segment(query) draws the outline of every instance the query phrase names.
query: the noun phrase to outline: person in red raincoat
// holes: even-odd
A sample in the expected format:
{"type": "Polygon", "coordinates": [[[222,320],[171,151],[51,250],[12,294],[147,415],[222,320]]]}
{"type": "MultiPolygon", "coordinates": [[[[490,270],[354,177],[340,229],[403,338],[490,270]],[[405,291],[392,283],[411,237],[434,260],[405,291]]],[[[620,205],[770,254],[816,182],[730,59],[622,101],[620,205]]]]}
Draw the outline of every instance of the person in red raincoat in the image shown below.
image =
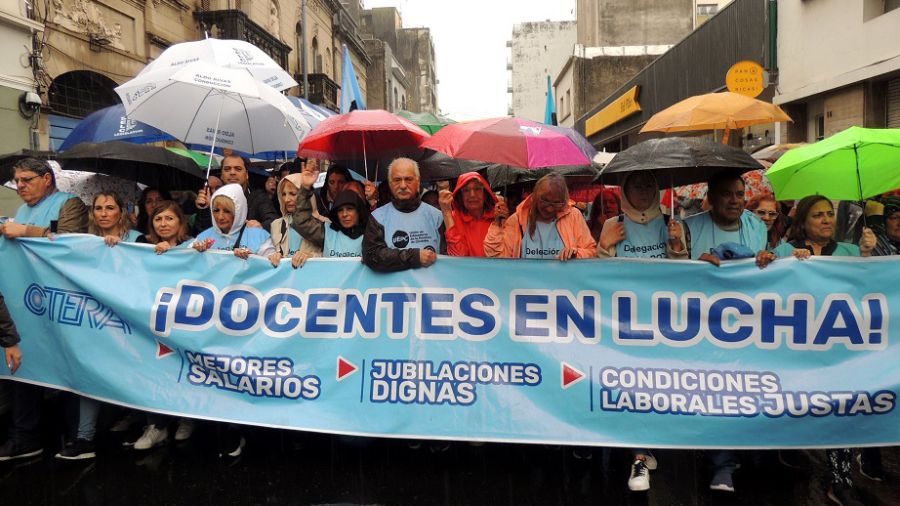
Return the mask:
{"type": "Polygon", "coordinates": [[[440,208],[443,214],[448,256],[485,257],[483,242],[489,228],[496,216],[506,217],[508,213],[505,203],[493,193],[487,181],[476,172],[468,172],[458,178],[456,188],[452,193],[448,190],[441,190],[439,198],[440,208]]]}

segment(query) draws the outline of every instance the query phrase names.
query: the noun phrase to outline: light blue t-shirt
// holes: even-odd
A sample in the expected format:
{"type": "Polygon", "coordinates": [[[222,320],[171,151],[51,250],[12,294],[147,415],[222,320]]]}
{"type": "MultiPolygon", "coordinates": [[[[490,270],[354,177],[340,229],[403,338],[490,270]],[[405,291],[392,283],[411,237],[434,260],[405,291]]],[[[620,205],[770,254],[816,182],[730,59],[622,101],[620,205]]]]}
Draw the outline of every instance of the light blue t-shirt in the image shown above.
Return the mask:
{"type": "Polygon", "coordinates": [[[330,225],[325,224],[325,237],[323,251],[323,256],[328,257],[361,257],[363,235],[361,235],[354,240],[342,232],[332,229],[330,225]]]}
{"type": "Polygon", "coordinates": [[[765,224],[752,212],[745,210],[740,218],[740,226],[737,230],[727,231],[720,228],[713,222],[709,212],[705,212],[686,218],[685,222],[690,232],[690,258],[696,260],[704,253],[709,253],[719,245],[730,242],[742,245],[756,252],[766,249],[767,245],[767,230],[765,224]]]}
{"type": "MultiPolygon", "coordinates": [[[[210,227],[202,232],[193,240],[187,241],[180,246],[190,247],[195,242],[202,242],[209,238],[215,239],[215,242],[210,249],[231,251],[234,250],[235,242],[240,234],[236,233],[229,235],[223,235],[214,227],[210,227]]],[[[241,238],[241,246],[246,247],[253,252],[258,254],[261,249],[270,238],[270,234],[261,228],[253,227],[246,227],[241,238]]]]}
{"type": "MultiPolygon", "coordinates": [[[[860,257],[860,250],[858,246],[853,244],[841,242],[837,242],[835,250],[831,254],[831,256],[843,256],[860,257]]],[[[790,243],[785,242],[774,248],[773,253],[778,257],[790,257],[796,248],[790,243]]]]}
{"type": "Polygon", "coordinates": [[[521,244],[521,258],[526,259],[557,259],[565,246],[557,227],[557,221],[555,220],[548,223],[537,221],[533,238],[528,230],[527,225],[524,231],[521,244]]]}
{"type": "Polygon", "coordinates": [[[49,227],[51,221],[58,220],[60,212],[65,202],[73,198],[78,198],[73,194],[57,191],[47,196],[35,205],[31,206],[24,204],[18,208],[14,221],[20,224],[41,227],[49,227]]]}
{"type": "Polygon", "coordinates": [[[395,249],[428,249],[435,252],[439,252],[441,239],[439,230],[443,223],[443,216],[440,211],[429,205],[423,203],[413,212],[403,212],[396,209],[393,204],[389,203],[373,211],[372,216],[384,227],[385,241],[388,247],[395,249]]]}
{"type": "Polygon", "coordinates": [[[623,219],[625,234],[625,239],[616,246],[616,256],[629,258],[667,258],[667,251],[668,231],[665,218],[661,215],[644,224],[633,221],[626,215],[623,219]]]}

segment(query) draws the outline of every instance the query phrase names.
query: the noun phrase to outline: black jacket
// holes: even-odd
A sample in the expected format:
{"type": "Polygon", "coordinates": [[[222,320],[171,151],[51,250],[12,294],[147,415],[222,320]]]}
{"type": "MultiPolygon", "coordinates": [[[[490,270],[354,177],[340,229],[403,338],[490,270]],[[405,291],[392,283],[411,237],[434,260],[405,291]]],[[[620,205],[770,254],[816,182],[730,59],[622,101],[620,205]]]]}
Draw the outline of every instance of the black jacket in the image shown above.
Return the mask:
{"type": "MultiPolygon", "coordinates": [[[[269,231],[272,222],[281,217],[276,210],[268,193],[262,189],[256,189],[245,193],[248,203],[248,209],[247,220],[255,220],[260,222],[264,230],[269,231]]],[[[197,212],[196,228],[202,231],[212,226],[212,218],[208,207],[197,212]]]]}
{"type": "Polygon", "coordinates": [[[20,342],[20,338],[14,323],[3,298],[2,294],[0,294],[0,347],[12,347],[20,342]]]}

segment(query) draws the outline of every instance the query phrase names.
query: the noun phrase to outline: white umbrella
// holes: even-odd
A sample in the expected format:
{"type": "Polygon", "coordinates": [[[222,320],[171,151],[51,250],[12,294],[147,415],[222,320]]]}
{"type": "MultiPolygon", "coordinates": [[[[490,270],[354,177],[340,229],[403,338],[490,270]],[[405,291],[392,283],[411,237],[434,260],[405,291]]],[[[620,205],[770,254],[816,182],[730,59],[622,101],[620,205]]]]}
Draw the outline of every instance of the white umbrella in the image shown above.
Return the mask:
{"type": "Polygon", "coordinates": [[[165,68],[179,69],[196,61],[233,69],[248,69],[255,79],[264,83],[276,90],[280,91],[299,85],[294,79],[263,51],[252,44],[244,41],[208,38],[203,40],[180,43],[167,48],[162,54],[143,69],[138,76],[151,73],[165,68]]]}
{"type": "Polygon", "coordinates": [[[246,69],[227,69],[198,61],[178,68],[167,68],[141,75],[116,88],[129,117],[146,123],[170,134],[185,143],[212,146],[211,151],[218,146],[248,153],[295,150],[300,141],[311,128],[298,110],[287,98],[267,85],[254,79],[246,69]]]}

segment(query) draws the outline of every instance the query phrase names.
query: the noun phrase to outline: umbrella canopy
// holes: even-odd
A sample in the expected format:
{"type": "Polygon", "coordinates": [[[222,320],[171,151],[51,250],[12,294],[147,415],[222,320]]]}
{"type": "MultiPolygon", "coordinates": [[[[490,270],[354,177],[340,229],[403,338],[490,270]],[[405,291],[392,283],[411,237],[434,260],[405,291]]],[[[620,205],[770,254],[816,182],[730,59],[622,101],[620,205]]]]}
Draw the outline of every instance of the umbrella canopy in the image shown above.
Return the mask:
{"type": "Polygon", "coordinates": [[[336,113],[332,111],[314,104],[303,98],[291,96],[287,96],[288,100],[299,110],[302,117],[312,127],[316,126],[327,118],[336,115],[336,113]]]}
{"type": "MultiPolygon", "coordinates": [[[[765,169],[750,170],[742,175],[745,185],[745,198],[749,200],[761,194],[774,194],[771,184],[765,176],[765,169]]],[[[679,200],[694,200],[705,199],[707,192],[707,184],[704,182],[674,188],[675,193],[679,200]]],[[[766,161],[760,160],[760,162],[765,168],[769,165],[766,161]]],[[[668,202],[667,197],[662,198],[663,203],[668,202]]]]}
{"type": "Polygon", "coordinates": [[[492,164],[480,170],[488,181],[492,188],[497,189],[506,186],[524,185],[528,186],[533,184],[546,175],[555,174],[564,176],[569,184],[589,184],[598,177],[599,171],[593,165],[580,165],[562,166],[528,169],[520,168],[502,164],[492,164]]]}
{"type": "Polygon", "coordinates": [[[243,69],[251,73],[254,79],[279,91],[290,88],[298,84],[292,77],[264,52],[252,44],[239,40],[207,38],[203,40],[186,42],[173,45],[168,48],[141,71],[138,76],[149,74],[163,69],[176,70],[197,62],[207,63],[217,67],[236,69],[243,69]]]}
{"type": "Polygon", "coordinates": [[[102,143],[83,143],[59,155],[58,159],[64,169],[100,173],[114,176],[158,188],[174,189],[197,188],[202,185],[205,178],[204,170],[190,157],[180,155],[165,148],[114,141],[102,143]]]}
{"type": "Polygon", "coordinates": [[[441,115],[437,115],[429,112],[425,112],[417,113],[405,110],[397,110],[395,114],[411,121],[430,134],[433,135],[445,126],[451,124],[456,123],[456,121],[441,115]]]}
{"type": "Polygon", "coordinates": [[[490,162],[525,168],[534,168],[573,165],[590,165],[596,151],[585,138],[570,128],[551,126],[520,118],[504,117],[447,125],[421,146],[441,152],[451,157],[490,162]]]}
{"type": "Polygon", "coordinates": [[[605,184],[621,185],[628,173],[639,170],[648,170],[653,171],[661,188],[686,185],[707,180],[712,174],[724,170],[743,172],[762,168],[761,164],[744,151],[730,146],[694,138],[668,137],[670,138],[652,139],[641,142],[617,154],[600,172],[605,184]]]}
{"type": "Polygon", "coordinates": [[[170,151],[181,156],[190,158],[199,166],[204,168],[210,166],[217,169],[219,165],[218,161],[206,154],[198,152],[193,150],[173,147],[165,147],[170,151]]]}
{"type": "Polygon", "coordinates": [[[299,144],[297,151],[298,155],[304,157],[326,158],[334,160],[363,160],[383,158],[401,154],[411,155],[419,151],[419,144],[429,137],[428,133],[409,121],[383,110],[356,110],[351,112],[327,118],[316,126],[299,144]]]}
{"type": "Polygon", "coordinates": [[[179,67],[166,68],[143,74],[116,88],[130,117],[147,123],[171,134],[186,144],[228,148],[247,153],[292,150],[310,128],[297,109],[288,99],[267,85],[255,80],[247,70],[223,68],[204,63],[196,62],[179,67]]]}
{"type": "Polygon", "coordinates": [[[753,158],[758,160],[765,161],[772,163],[776,161],[787,152],[793,149],[807,145],[807,143],[787,143],[785,144],[775,144],[764,147],[752,153],[753,158]]]}
{"type": "Polygon", "coordinates": [[[122,103],[95,111],[80,121],[77,125],[69,134],[58,150],[64,151],[80,143],[89,142],[122,141],[140,144],[162,141],[175,140],[174,137],[158,129],[128,117],[122,103]]]}
{"type": "Polygon", "coordinates": [[[758,124],[792,121],[790,117],[778,106],[736,93],[724,92],[694,96],[681,101],[653,115],[640,132],[658,131],[663,132],[678,132],[704,130],[731,130],[758,124]]]}
{"type": "Polygon", "coordinates": [[[779,200],[800,199],[809,195],[819,194],[835,200],[861,200],[893,190],[900,187],[900,129],[869,129],[858,127],[852,127],[814,144],[791,150],[778,159],[766,174],[772,185],[779,200]]]}

